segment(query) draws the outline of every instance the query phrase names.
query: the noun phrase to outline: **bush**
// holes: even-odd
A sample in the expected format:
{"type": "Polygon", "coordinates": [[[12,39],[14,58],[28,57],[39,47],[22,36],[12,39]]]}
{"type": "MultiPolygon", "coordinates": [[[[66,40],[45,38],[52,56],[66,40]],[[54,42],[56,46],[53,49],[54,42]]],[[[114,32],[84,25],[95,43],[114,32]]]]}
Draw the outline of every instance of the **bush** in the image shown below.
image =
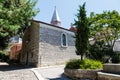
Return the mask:
{"type": "Polygon", "coordinates": [[[89,46],[89,55],[87,55],[88,58],[101,61],[101,62],[106,63],[107,61],[111,56],[112,55],[114,54],[113,49],[112,51],[111,46],[105,45],[107,44],[103,41],[96,41],[94,44],[89,46]]]}
{"type": "Polygon", "coordinates": [[[82,61],[81,60],[80,69],[101,69],[102,67],[102,63],[99,61],[88,59],[86,59],[82,61]]]}
{"type": "Polygon", "coordinates": [[[5,53],[2,51],[0,51],[0,59],[3,61],[5,57],[5,53]]]}
{"type": "Polygon", "coordinates": [[[112,57],[112,63],[120,63],[120,51],[119,53],[115,53],[112,57]]]}
{"type": "Polygon", "coordinates": [[[72,59],[74,60],[70,60],[68,63],[67,61],[66,68],[73,69],[101,69],[102,67],[102,63],[99,61],[88,59],[82,60],[82,61],[79,59],[72,59]]]}
{"type": "Polygon", "coordinates": [[[71,59],[68,63],[67,61],[66,68],[75,69],[79,69],[80,67],[81,60],[79,59],[71,59]]]}
{"type": "Polygon", "coordinates": [[[5,55],[5,52],[1,51],[0,52],[0,57],[1,61],[7,61],[8,60],[8,56],[5,55]]]}

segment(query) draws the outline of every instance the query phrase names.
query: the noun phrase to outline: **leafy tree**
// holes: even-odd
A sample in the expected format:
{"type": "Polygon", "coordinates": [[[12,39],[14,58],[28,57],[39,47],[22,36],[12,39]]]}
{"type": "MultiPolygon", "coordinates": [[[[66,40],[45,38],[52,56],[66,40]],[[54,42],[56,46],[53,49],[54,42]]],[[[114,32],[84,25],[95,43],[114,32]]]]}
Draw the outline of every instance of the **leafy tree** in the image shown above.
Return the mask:
{"type": "Polygon", "coordinates": [[[76,41],[75,40],[76,53],[77,55],[81,55],[81,60],[83,60],[83,57],[85,53],[87,53],[89,46],[89,38],[88,40],[89,36],[89,31],[88,24],[88,20],[86,16],[85,6],[85,2],[82,6],[79,6],[79,11],[78,9],[79,13],[77,15],[77,19],[79,20],[75,20],[75,23],[77,31],[76,31],[75,35],[76,41]]]}
{"type": "Polygon", "coordinates": [[[37,1],[36,0],[32,1],[34,0],[0,0],[0,49],[4,49],[7,45],[9,41],[9,38],[16,35],[17,34],[18,34],[22,37],[25,30],[28,25],[29,27],[30,21],[31,19],[32,21],[32,19],[39,11],[39,10],[34,8],[35,5],[37,1]]]}
{"type": "Polygon", "coordinates": [[[114,53],[110,51],[112,50],[109,50],[109,46],[106,46],[104,42],[105,41],[100,40],[102,41],[95,41],[95,43],[91,45],[90,44],[89,50],[89,54],[86,56],[92,59],[101,61],[101,62],[105,63],[109,62],[110,57],[111,56],[107,54],[114,53]]]}
{"type": "Polygon", "coordinates": [[[120,32],[120,16],[118,12],[114,10],[115,11],[105,11],[101,14],[96,14],[92,13],[89,19],[90,31],[91,29],[90,33],[91,31],[91,37],[95,38],[94,39],[94,40],[98,41],[102,41],[100,40],[104,41],[105,45],[110,47],[109,48],[113,53],[113,48],[117,39],[119,38],[120,32]]]}

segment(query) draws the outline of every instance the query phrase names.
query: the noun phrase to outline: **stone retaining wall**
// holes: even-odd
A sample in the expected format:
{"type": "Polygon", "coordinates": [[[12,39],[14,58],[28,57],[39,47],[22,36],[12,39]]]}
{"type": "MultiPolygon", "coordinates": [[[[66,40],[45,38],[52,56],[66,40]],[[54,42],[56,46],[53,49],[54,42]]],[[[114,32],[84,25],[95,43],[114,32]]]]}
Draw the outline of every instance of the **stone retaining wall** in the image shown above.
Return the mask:
{"type": "Polygon", "coordinates": [[[120,64],[103,64],[103,72],[111,73],[116,74],[120,74],[120,64]]]}
{"type": "Polygon", "coordinates": [[[98,72],[98,80],[120,80],[120,74],[119,76],[120,72],[120,64],[103,64],[103,72],[98,72]]]}
{"type": "Polygon", "coordinates": [[[120,75],[112,74],[108,73],[98,72],[98,80],[120,80],[120,75]]]}
{"type": "Polygon", "coordinates": [[[102,71],[100,70],[88,70],[74,69],[65,69],[64,72],[65,75],[73,79],[76,78],[78,79],[79,77],[79,80],[82,79],[95,80],[96,80],[98,76],[97,73],[98,71],[102,71]]]}

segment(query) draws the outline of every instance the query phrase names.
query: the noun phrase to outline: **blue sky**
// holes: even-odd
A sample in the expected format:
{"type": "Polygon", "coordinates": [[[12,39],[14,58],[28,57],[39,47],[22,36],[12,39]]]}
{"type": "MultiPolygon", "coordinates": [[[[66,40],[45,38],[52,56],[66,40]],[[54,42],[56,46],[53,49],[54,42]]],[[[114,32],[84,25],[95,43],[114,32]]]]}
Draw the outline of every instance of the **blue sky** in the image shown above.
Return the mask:
{"type": "Polygon", "coordinates": [[[56,5],[58,12],[61,22],[62,27],[69,29],[70,28],[70,24],[73,23],[74,23],[74,19],[76,19],[75,13],[76,14],[78,13],[77,9],[79,9],[79,5],[81,5],[85,2],[86,2],[86,6],[87,16],[89,16],[90,12],[101,13],[104,11],[108,10],[112,10],[110,11],[114,10],[118,11],[120,14],[120,0],[38,0],[38,2],[36,6],[36,8],[39,8],[40,9],[40,13],[37,14],[34,19],[40,21],[47,22],[45,23],[50,23],[54,10],[54,8],[56,5]]]}

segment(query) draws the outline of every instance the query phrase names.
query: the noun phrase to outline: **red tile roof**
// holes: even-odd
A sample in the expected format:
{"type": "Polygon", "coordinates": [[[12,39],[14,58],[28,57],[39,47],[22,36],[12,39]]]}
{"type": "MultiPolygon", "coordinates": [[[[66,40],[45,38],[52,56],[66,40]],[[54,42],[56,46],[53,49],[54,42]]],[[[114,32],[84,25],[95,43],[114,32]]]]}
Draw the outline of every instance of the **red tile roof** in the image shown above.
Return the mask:
{"type": "Polygon", "coordinates": [[[74,27],[72,25],[70,28],[70,31],[75,32],[78,30],[74,27]]]}

